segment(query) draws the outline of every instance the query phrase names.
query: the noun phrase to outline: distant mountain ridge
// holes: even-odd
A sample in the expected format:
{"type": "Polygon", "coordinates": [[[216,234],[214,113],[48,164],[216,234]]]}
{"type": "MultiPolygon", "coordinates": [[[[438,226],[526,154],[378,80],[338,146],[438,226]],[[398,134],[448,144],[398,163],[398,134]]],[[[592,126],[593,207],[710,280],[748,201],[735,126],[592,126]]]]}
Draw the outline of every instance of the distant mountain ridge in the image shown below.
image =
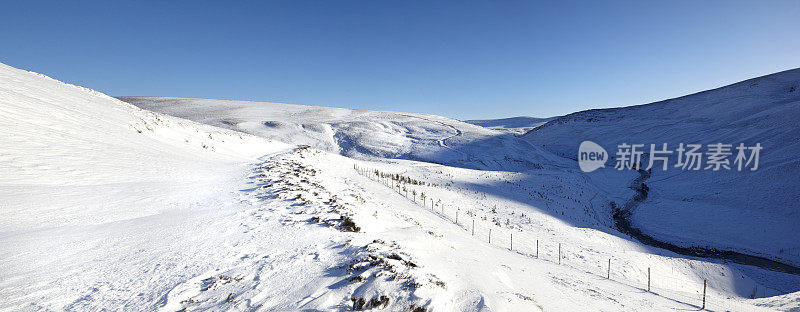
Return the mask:
{"type": "Polygon", "coordinates": [[[556,117],[542,118],[523,116],[515,117],[497,119],[475,120],[465,120],[464,122],[480,126],[491,129],[505,131],[520,135],[525,133],[534,128],[544,124],[552,120],[558,118],[556,117]]]}
{"type": "Polygon", "coordinates": [[[559,158],[508,133],[489,129],[453,119],[429,114],[360,110],[278,103],[179,98],[144,97],[119,97],[119,99],[144,109],[167,114],[211,125],[256,135],[292,144],[305,144],[324,150],[356,158],[368,158],[372,157],[416,160],[476,169],[509,170],[527,170],[551,163],[559,163],[559,158]]]}

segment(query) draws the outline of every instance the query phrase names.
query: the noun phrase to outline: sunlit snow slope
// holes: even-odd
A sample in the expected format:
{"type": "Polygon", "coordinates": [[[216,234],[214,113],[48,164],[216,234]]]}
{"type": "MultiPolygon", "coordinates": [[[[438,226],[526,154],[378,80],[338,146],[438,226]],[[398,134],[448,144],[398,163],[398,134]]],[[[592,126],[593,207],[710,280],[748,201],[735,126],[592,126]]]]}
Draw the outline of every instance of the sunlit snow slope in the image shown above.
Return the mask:
{"type": "Polygon", "coordinates": [[[235,226],[222,221],[242,184],[242,172],[259,156],[286,148],[285,144],[145,111],[92,90],[63,83],[38,74],[0,64],[0,268],[0,310],[45,309],[99,310],[103,308],[130,310],[156,306],[162,294],[176,283],[203,271],[218,254],[229,252],[220,241],[236,241],[231,236],[213,229],[235,226]]]}
{"type": "Polygon", "coordinates": [[[559,159],[504,131],[498,131],[443,117],[429,114],[360,110],[276,103],[177,98],[143,97],[120,97],[120,99],[142,108],[216,126],[235,130],[298,145],[302,144],[356,158],[396,158],[431,162],[475,169],[494,169],[517,170],[535,168],[545,164],[558,163],[559,159]]]}
{"type": "MultiPolygon", "coordinates": [[[[745,81],[724,87],[678,98],[640,106],[582,111],[558,118],[527,133],[523,138],[556,154],[573,160],[575,168],[579,143],[585,140],[596,142],[605,148],[613,157],[620,143],[645,144],[645,153],[649,153],[649,145],[667,143],[670,150],[676,150],[679,143],[704,145],[720,143],[752,146],[759,142],[763,146],[758,169],[754,171],[720,170],[689,171],[675,168],[677,151],[673,153],[668,170],[662,171],[660,167],[654,168],[651,177],[645,181],[650,190],[649,195],[632,214],[633,225],[656,238],[686,246],[696,246],[736,250],[800,265],[800,240],[796,239],[800,230],[800,186],[798,179],[800,172],[800,68],[745,81]]],[[[606,162],[606,168],[585,175],[591,177],[604,176],[611,180],[631,178],[627,175],[614,173],[615,160],[606,162]]],[[[736,156],[736,149],[730,158],[731,164],[736,156]]],[[[600,179],[600,184],[610,181],[600,179]]],[[[703,167],[707,158],[704,154],[703,167]]]]}
{"type": "Polygon", "coordinates": [[[298,147],[143,110],[88,89],[70,85],[0,64],[0,276],[0,310],[291,311],[341,311],[372,309],[391,311],[668,311],[697,309],[706,297],[712,310],[753,311],[796,308],[797,276],[747,266],[706,261],[648,248],[608,228],[604,202],[630,195],[613,193],[623,183],[593,185],[602,179],[580,175],[570,161],[540,150],[514,136],[429,115],[344,110],[277,104],[274,112],[264,103],[188,100],[175,113],[202,107],[185,113],[202,122],[254,126],[249,131],[295,143],[311,143],[329,128],[332,150],[369,159],[394,146],[407,151],[397,157],[425,158],[441,163],[453,162],[457,167],[410,160],[353,159],[307,147],[298,147]],[[518,167],[520,172],[481,170],[458,167],[518,167]],[[263,126],[266,120],[286,122],[288,129],[263,126]],[[528,155],[544,164],[517,159],[528,155]],[[707,281],[708,296],[700,295],[707,281]]]}

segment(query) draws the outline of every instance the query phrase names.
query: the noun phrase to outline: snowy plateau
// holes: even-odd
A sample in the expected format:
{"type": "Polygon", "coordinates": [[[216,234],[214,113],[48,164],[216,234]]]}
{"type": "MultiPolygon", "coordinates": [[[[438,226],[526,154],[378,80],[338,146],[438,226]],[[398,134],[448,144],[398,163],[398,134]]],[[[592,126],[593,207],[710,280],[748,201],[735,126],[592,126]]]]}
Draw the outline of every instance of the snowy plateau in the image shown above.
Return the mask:
{"type": "Polygon", "coordinates": [[[0,311],[698,311],[800,311],[800,126],[800,70],[786,71],[679,98],[639,106],[584,111],[553,118],[520,117],[466,122],[429,114],[359,110],[290,104],[161,97],[113,97],[0,63],[0,311]],[[585,139],[600,144],[613,155],[619,143],[760,143],[763,147],[758,171],[615,170],[612,158],[604,168],[586,174],[577,167],[577,148],[585,139]]]}

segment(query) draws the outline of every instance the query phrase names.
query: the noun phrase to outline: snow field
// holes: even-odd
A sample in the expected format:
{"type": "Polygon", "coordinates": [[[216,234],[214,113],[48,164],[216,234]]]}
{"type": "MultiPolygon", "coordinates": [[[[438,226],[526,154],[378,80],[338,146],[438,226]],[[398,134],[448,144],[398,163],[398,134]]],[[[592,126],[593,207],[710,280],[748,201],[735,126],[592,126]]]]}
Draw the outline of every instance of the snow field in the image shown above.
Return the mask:
{"type": "MultiPolygon", "coordinates": [[[[431,172],[443,173],[447,168],[440,166],[409,166],[402,170],[397,165],[388,168],[378,163],[377,167],[356,167],[356,171],[393,190],[419,206],[423,206],[420,194],[427,193],[424,207],[442,219],[455,223],[458,212],[458,226],[477,241],[488,244],[491,232],[491,245],[510,250],[513,234],[513,252],[535,260],[559,264],[559,246],[561,250],[561,264],[597,278],[606,278],[609,273],[607,260],[611,260],[610,278],[625,285],[643,290],[647,289],[648,268],[651,276],[650,290],[660,296],[698,307],[702,305],[703,280],[708,280],[706,307],[724,308],[736,311],[758,310],[763,301],[745,301],[735,297],[753,295],[755,298],[776,295],[780,292],[764,287],[730,266],[702,261],[682,258],[670,252],[661,251],[659,255],[635,243],[596,230],[570,227],[559,220],[536,211],[535,207],[527,207],[488,195],[441,185],[452,185],[452,181],[441,183],[454,175],[444,174],[445,179],[430,179],[431,172]],[[541,219],[552,219],[553,223],[534,222],[541,219]],[[406,168],[426,168],[412,173],[406,168]],[[502,214],[513,206],[511,213],[502,214]],[[498,219],[507,221],[497,222],[498,216],[505,216],[498,219]],[[426,175],[429,179],[419,178],[426,175]]],[[[772,273],[782,278],[797,279],[789,274],[772,273]]],[[[508,173],[513,178],[517,173],[508,173]]],[[[465,174],[455,175],[464,178],[465,174]]]]}
{"type": "Polygon", "coordinates": [[[623,202],[635,194],[626,188],[635,174],[616,176],[602,170],[590,176],[577,173],[571,163],[509,135],[437,116],[388,112],[371,112],[281,104],[261,108],[264,103],[179,99],[180,106],[169,107],[176,99],[146,100],[204,123],[286,140],[288,144],[139,109],[89,89],[70,85],[0,64],[0,214],[0,310],[188,310],[294,310],[529,311],[662,311],[698,308],[703,279],[708,281],[707,308],[723,311],[791,310],[797,308],[798,277],[748,266],[689,258],[642,245],[611,229],[608,201],[623,202]],[[395,181],[374,174],[374,170],[418,181],[395,189],[395,181]],[[295,145],[306,142],[324,150],[295,145]],[[418,192],[409,198],[403,187],[418,192]],[[646,291],[649,267],[651,292],[646,291]],[[429,161],[381,159],[391,157],[429,161]]]}

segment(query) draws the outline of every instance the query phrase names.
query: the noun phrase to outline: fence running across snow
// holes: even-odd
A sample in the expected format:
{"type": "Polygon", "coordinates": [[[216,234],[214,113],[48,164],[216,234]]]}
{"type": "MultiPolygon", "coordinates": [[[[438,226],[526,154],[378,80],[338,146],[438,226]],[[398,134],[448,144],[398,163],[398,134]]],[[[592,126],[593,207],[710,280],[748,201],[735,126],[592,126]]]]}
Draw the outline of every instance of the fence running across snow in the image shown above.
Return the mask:
{"type": "Polygon", "coordinates": [[[667,272],[663,270],[663,262],[660,266],[662,270],[646,267],[633,263],[625,250],[610,257],[592,249],[584,249],[578,250],[560,242],[544,240],[520,229],[505,229],[498,225],[500,221],[478,218],[468,210],[465,214],[458,206],[449,205],[417,189],[439,187],[433,184],[396,174],[387,174],[376,169],[364,168],[354,164],[354,169],[361,175],[381,183],[414,203],[427,209],[441,217],[460,226],[477,239],[499,247],[503,247],[524,256],[543,261],[548,261],[580,270],[598,277],[608,279],[697,308],[713,311],[757,311],[764,308],[715,296],[708,285],[706,280],[694,278],[675,272],[674,268],[667,272]]]}

